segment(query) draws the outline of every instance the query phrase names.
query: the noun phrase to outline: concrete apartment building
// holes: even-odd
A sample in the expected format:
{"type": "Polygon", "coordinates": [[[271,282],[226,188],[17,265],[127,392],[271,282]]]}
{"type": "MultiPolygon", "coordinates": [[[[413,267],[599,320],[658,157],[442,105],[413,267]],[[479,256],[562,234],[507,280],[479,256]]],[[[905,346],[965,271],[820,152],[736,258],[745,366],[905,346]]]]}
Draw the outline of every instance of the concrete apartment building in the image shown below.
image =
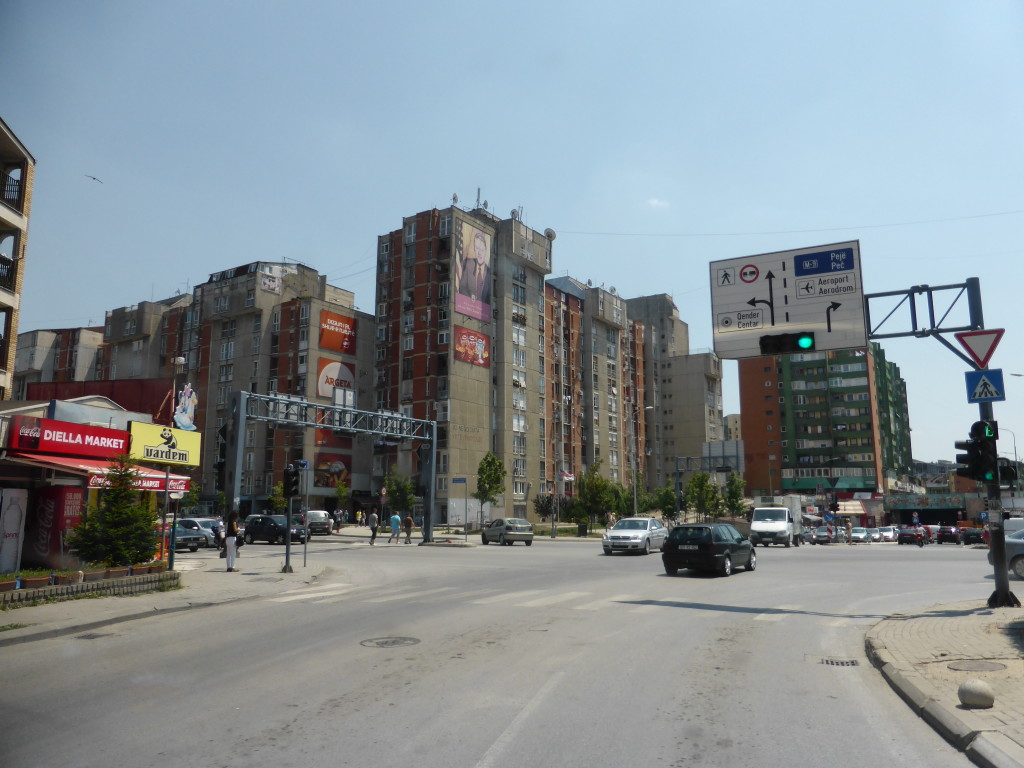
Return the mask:
{"type": "Polygon", "coordinates": [[[843,499],[896,491],[897,482],[905,482],[910,472],[910,440],[905,387],[896,366],[888,361],[876,343],[864,348],[743,359],[739,361],[740,393],[748,495],[834,491],[843,499]],[[884,396],[879,398],[879,381],[883,381],[884,396]]]}
{"type": "Polygon", "coordinates": [[[737,441],[742,440],[741,429],[741,419],[740,414],[727,414],[724,420],[725,440],[730,441],[737,441]]]}
{"type": "Polygon", "coordinates": [[[100,358],[100,350],[103,344],[103,328],[83,328],[43,329],[18,334],[14,379],[13,399],[21,400],[28,399],[28,387],[32,384],[55,382],[80,382],[96,379],[100,358]]]}
{"type": "Polygon", "coordinates": [[[34,183],[35,159],[6,123],[0,118],[0,399],[11,399],[16,365],[19,310],[24,278],[24,268],[34,183]]]}

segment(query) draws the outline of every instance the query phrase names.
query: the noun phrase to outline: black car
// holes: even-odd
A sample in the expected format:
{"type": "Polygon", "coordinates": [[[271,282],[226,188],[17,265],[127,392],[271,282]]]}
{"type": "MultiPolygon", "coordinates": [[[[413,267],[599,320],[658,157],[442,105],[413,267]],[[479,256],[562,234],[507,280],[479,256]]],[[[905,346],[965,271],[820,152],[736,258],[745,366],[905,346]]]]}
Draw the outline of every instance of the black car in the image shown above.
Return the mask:
{"type": "Polygon", "coordinates": [[[922,546],[926,543],[930,543],[930,537],[928,529],[919,526],[917,527],[908,527],[899,529],[897,536],[897,543],[901,545],[906,544],[922,546]]]}
{"type": "Polygon", "coordinates": [[[756,553],[749,539],[730,524],[715,523],[711,524],[684,524],[672,529],[662,548],[662,557],[665,573],[675,575],[679,569],[713,570],[723,576],[729,576],[735,566],[744,566],[749,572],[756,568],[756,553]]]}
{"type": "Polygon", "coordinates": [[[973,527],[964,527],[959,529],[961,543],[966,545],[971,544],[981,544],[985,543],[982,529],[973,527]]]}
{"type": "Polygon", "coordinates": [[[936,543],[941,544],[944,542],[950,542],[955,544],[959,544],[961,540],[957,527],[944,525],[939,527],[936,536],[936,543]]]}
{"type": "MultiPolygon", "coordinates": [[[[251,544],[257,541],[265,541],[271,544],[284,543],[287,526],[285,515],[251,515],[246,518],[243,538],[246,544],[251,544]]],[[[296,524],[293,519],[291,527],[291,540],[303,543],[306,535],[304,525],[296,524]]]]}

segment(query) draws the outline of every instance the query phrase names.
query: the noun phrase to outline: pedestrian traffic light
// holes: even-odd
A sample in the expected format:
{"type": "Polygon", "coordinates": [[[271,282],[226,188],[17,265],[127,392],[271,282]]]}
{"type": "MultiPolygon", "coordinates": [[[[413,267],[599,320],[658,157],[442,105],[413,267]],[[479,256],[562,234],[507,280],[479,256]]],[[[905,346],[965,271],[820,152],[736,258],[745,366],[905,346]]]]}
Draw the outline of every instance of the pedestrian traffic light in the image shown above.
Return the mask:
{"type": "Polygon", "coordinates": [[[285,498],[291,498],[299,495],[299,482],[300,474],[298,469],[293,464],[288,464],[284,471],[284,482],[283,486],[285,498]]]}
{"type": "Polygon", "coordinates": [[[761,355],[769,355],[789,354],[815,350],[815,336],[813,332],[804,331],[798,332],[767,335],[761,336],[759,340],[761,355]]]}
{"type": "Polygon", "coordinates": [[[979,445],[979,475],[976,479],[985,483],[998,481],[999,461],[997,446],[998,430],[998,424],[994,421],[979,421],[972,424],[971,435],[979,445]]]}

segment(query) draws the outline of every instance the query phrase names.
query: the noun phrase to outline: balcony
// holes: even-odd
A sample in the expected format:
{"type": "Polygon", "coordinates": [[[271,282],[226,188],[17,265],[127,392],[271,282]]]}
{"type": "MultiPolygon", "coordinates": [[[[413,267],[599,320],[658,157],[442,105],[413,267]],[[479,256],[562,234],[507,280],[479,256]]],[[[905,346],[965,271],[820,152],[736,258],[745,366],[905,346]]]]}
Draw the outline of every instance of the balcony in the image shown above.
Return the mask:
{"type": "Polygon", "coordinates": [[[0,287],[13,293],[15,291],[17,272],[14,261],[10,258],[0,257],[0,287]]]}
{"type": "Polygon", "coordinates": [[[21,179],[4,174],[0,188],[0,195],[3,202],[20,213],[23,213],[23,184],[21,179]]]}

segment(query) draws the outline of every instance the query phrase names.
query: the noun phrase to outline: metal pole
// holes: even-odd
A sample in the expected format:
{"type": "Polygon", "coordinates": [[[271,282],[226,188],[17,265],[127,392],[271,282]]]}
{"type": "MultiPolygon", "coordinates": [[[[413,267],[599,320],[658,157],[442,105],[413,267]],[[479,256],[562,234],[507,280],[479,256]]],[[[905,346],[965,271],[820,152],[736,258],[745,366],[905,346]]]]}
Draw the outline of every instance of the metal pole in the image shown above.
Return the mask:
{"type": "Polygon", "coordinates": [[[468,527],[469,523],[468,518],[468,498],[469,494],[468,489],[468,478],[466,478],[466,482],[464,484],[465,488],[464,497],[464,540],[468,541],[468,527]]]}
{"type": "Polygon", "coordinates": [[[292,496],[287,499],[286,515],[285,538],[285,562],[281,572],[284,573],[294,573],[293,569],[291,565],[291,526],[292,504],[292,496]]]}
{"type": "MultiPolygon", "coordinates": [[[[176,526],[176,514],[172,520],[171,536],[169,538],[168,570],[174,571],[174,557],[176,546],[175,528],[176,526]]],[[[166,532],[166,523],[169,506],[169,480],[170,468],[168,464],[165,468],[165,483],[164,506],[163,520],[165,534],[166,532]]],[[[163,546],[163,541],[167,540],[168,536],[162,536],[161,541],[161,546],[163,546]]]]}
{"type": "Polygon", "coordinates": [[[555,493],[552,505],[551,527],[550,538],[555,540],[556,536],[556,522],[558,510],[558,479],[560,470],[556,468],[556,475],[554,487],[555,493]]]}

